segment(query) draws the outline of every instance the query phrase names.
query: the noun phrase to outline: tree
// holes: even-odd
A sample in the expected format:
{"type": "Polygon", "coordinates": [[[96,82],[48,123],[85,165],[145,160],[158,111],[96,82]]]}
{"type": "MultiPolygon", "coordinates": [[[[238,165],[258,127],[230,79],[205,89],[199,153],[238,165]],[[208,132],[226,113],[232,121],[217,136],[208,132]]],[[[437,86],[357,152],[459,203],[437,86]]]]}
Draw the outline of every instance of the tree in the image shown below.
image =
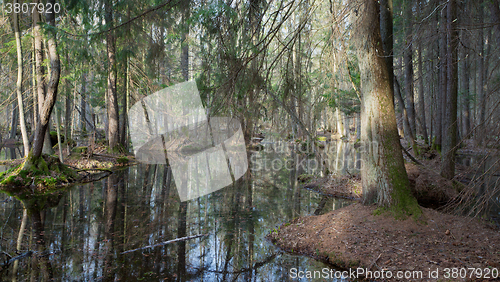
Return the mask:
{"type": "MultiPolygon", "coordinates": [[[[406,0],[405,3],[405,16],[406,24],[405,28],[406,38],[406,44],[404,52],[404,76],[407,110],[409,125],[410,125],[408,137],[411,142],[416,136],[416,129],[415,122],[416,118],[415,114],[414,97],[414,81],[413,58],[413,36],[412,25],[413,17],[412,8],[413,10],[412,0],[406,0]]],[[[414,146],[415,154],[417,148],[414,146]]]]}
{"type": "MultiPolygon", "coordinates": [[[[108,150],[114,151],[119,141],[119,125],[118,102],[116,88],[116,71],[115,37],[113,29],[106,32],[106,39],[108,63],[108,67],[107,71],[108,75],[107,82],[107,87],[106,100],[108,120],[108,130],[109,146],[108,150]]],[[[105,20],[107,28],[111,28],[113,25],[113,9],[112,0],[105,0],[105,20]]]]}
{"type": "Polygon", "coordinates": [[[456,0],[449,0],[447,6],[447,35],[448,39],[447,52],[447,83],[448,83],[446,95],[447,105],[445,108],[445,119],[443,135],[444,139],[441,171],[441,175],[446,178],[451,179],[454,177],[455,170],[455,166],[457,139],[457,103],[458,81],[458,74],[457,70],[458,60],[458,40],[457,17],[457,5],[456,0]]]}
{"type": "MultiPolygon", "coordinates": [[[[51,115],[54,105],[56,101],[60,75],[60,60],[57,48],[56,36],[54,28],[47,31],[47,39],[46,41],[48,57],[50,65],[50,74],[47,88],[47,92],[43,95],[45,91],[40,92],[41,89],[40,84],[44,79],[40,76],[39,69],[41,65],[40,56],[42,54],[36,54],[37,75],[37,79],[39,94],[42,93],[42,97],[39,96],[40,110],[34,137],[33,147],[24,164],[23,169],[28,170],[33,166],[40,167],[40,158],[42,154],[45,138],[51,115]]],[[[40,25],[40,16],[36,8],[33,13],[34,29],[38,31],[35,35],[35,45],[40,44],[41,46],[40,25]],[[40,41],[37,42],[37,36],[40,41]]],[[[55,17],[54,13],[46,13],[46,19],[49,25],[55,26],[55,17]]],[[[54,4],[53,0],[50,1],[50,3],[54,4]]]]}
{"type": "MultiPolygon", "coordinates": [[[[28,135],[25,122],[23,97],[22,92],[23,71],[22,50],[21,38],[19,24],[19,17],[18,13],[12,13],[14,18],[13,21],[16,43],[17,54],[17,58],[18,76],[16,84],[16,89],[18,102],[19,122],[21,130],[23,142],[24,152],[24,157],[28,156],[29,152],[29,144],[28,135]]],[[[14,0],[14,4],[18,3],[18,0],[14,0]]]]}
{"type": "Polygon", "coordinates": [[[361,118],[362,141],[365,147],[363,154],[364,160],[361,172],[364,199],[365,203],[377,202],[377,205],[388,208],[397,216],[411,215],[416,216],[420,215],[421,211],[416,200],[410,192],[408,176],[405,169],[397,127],[395,112],[393,104],[393,89],[390,83],[387,65],[383,53],[379,22],[377,2],[372,0],[363,0],[355,20],[356,30],[355,42],[361,76],[362,101],[361,118]]]}

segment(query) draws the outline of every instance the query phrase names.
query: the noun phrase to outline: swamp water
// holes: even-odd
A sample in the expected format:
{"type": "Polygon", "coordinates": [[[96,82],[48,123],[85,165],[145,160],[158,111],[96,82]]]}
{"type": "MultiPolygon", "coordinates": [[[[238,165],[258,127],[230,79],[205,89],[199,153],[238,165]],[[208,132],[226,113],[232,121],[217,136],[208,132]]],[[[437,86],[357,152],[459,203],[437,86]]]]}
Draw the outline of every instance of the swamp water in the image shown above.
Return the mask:
{"type": "MultiPolygon", "coordinates": [[[[125,169],[97,182],[74,186],[66,192],[32,201],[25,201],[31,206],[21,246],[21,253],[31,250],[43,255],[35,259],[28,257],[19,260],[15,274],[13,264],[0,272],[0,281],[39,281],[52,279],[58,281],[312,281],[307,279],[290,279],[291,270],[320,271],[329,266],[310,258],[283,253],[264,237],[283,223],[300,216],[323,213],[351,204],[346,200],[326,198],[315,192],[300,188],[296,180],[299,174],[320,174],[324,167],[341,174],[358,172],[360,157],[351,144],[342,142],[332,142],[320,153],[324,156],[320,161],[305,154],[297,154],[284,143],[267,143],[264,151],[252,153],[250,157],[251,175],[246,179],[206,196],[181,203],[170,171],[164,165],[137,165],[125,169]],[[123,252],[156,244],[177,238],[207,234],[199,238],[143,249],[128,253],[123,252]],[[42,230],[44,237],[38,236],[42,230]]],[[[16,199],[0,192],[0,266],[6,258],[1,252],[14,253],[23,216],[23,204],[16,199]]],[[[477,166],[476,159],[465,157],[460,159],[464,165],[477,166]]],[[[496,198],[497,207],[492,210],[493,217],[500,215],[496,198]]],[[[331,279],[317,279],[313,281],[331,281],[331,279]]]]}
{"type": "MultiPolygon", "coordinates": [[[[251,175],[246,179],[241,179],[234,184],[211,194],[186,202],[180,202],[170,170],[162,165],[140,165],[129,167],[100,181],[72,187],[66,192],[51,196],[25,202],[30,208],[21,248],[21,253],[31,250],[44,255],[36,259],[28,257],[19,260],[15,275],[13,264],[0,272],[0,280],[19,281],[53,279],[58,281],[290,281],[291,269],[321,271],[327,266],[311,258],[283,253],[264,237],[283,223],[300,216],[319,214],[348,205],[350,201],[339,199],[327,199],[318,193],[301,188],[296,179],[299,174],[319,174],[315,158],[278,148],[275,144],[265,144],[265,150],[252,153],[250,161],[251,175]],[[206,234],[202,237],[127,253],[123,252],[160,243],[177,238],[206,234]]],[[[0,192],[0,252],[14,253],[23,216],[23,203],[0,192]]],[[[342,148],[335,163],[339,168],[346,155],[342,148]]],[[[337,153],[337,147],[329,153],[337,153]]],[[[0,265],[5,259],[0,256],[0,265]]]]}

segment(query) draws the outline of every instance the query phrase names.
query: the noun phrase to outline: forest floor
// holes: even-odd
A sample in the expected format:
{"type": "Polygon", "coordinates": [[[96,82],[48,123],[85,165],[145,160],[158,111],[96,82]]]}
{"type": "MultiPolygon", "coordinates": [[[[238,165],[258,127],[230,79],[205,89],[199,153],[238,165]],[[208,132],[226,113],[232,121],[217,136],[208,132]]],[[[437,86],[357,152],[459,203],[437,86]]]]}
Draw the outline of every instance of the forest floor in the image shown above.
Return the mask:
{"type": "MultiPolygon", "coordinates": [[[[495,268],[500,271],[500,232],[492,225],[475,219],[441,213],[432,209],[422,207],[425,223],[420,223],[411,218],[404,220],[397,220],[389,214],[374,215],[376,206],[365,206],[359,203],[354,204],[322,215],[302,217],[281,226],[268,236],[279,247],[289,252],[311,256],[343,269],[351,269],[363,268],[372,271],[390,271],[395,277],[398,271],[422,271],[421,279],[403,279],[399,281],[437,281],[438,279],[429,277],[429,270],[434,271],[438,270],[438,277],[443,281],[467,281],[467,279],[446,279],[446,268],[454,268],[467,270],[466,277],[476,277],[470,268],[480,268],[482,273],[480,281],[495,281],[487,278],[499,274],[490,272],[495,268]]],[[[399,279],[377,279],[377,281],[395,281],[399,279]]]]}
{"type": "MultiPolygon", "coordinates": [[[[420,222],[410,218],[403,220],[397,220],[389,213],[376,214],[376,206],[365,206],[358,202],[323,215],[301,217],[283,225],[273,231],[268,236],[271,241],[286,251],[310,256],[319,259],[342,269],[356,269],[360,267],[374,271],[390,271],[395,276],[398,271],[422,271],[422,279],[377,279],[377,281],[500,281],[499,275],[500,267],[500,229],[494,223],[468,217],[464,217],[447,214],[428,208],[422,207],[423,217],[420,222]],[[447,267],[451,276],[454,268],[468,278],[462,279],[453,276],[447,277],[447,267]],[[482,272],[481,276],[478,269],[473,273],[471,268],[479,268],[482,272]],[[434,271],[431,278],[429,271],[434,271]],[[495,267],[497,272],[491,272],[495,267]]],[[[411,163],[405,164],[412,189],[420,203],[428,207],[439,207],[458,194],[457,190],[465,187],[458,181],[445,180],[438,174],[440,163],[438,158],[427,156],[422,166],[411,163]]],[[[339,175],[310,181],[302,186],[328,196],[356,199],[362,198],[361,180],[358,175],[339,175]]],[[[467,167],[457,166],[457,179],[466,181],[467,167]]]]}

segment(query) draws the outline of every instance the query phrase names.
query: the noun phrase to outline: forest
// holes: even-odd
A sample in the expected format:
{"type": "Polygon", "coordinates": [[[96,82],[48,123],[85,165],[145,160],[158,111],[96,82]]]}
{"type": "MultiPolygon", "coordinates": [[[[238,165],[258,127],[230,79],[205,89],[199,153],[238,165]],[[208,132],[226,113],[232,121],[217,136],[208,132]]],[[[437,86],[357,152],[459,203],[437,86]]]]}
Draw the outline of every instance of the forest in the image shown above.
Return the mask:
{"type": "MultiPolygon", "coordinates": [[[[500,48],[500,4],[498,0],[146,0],[0,0],[0,247],[0,278],[73,281],[157,280],[276,281],[299,278],[297,268],[307,277],[325,269],[421,270],[431,278],[448,278],[444,269],[475,268],[468,278],[493,279],[499,278],[500,176],[500,48]],[[195,120],[196,127],[174,133],[158,132],[158,150],[144,161],[135,142],[167,119],[182,128],[181,121],[170,116],[176,111],[195,120]],[[188,162],[211,147],[220,148],[223,167],[228,166],[228,182],[220,181],[220,172],[209,157],[194,165],[188,162]],[[227,131],[238,132],[240,128],[247,155],[232,154],[230,143],[215,144],[227,131]],[[185,82],[197,89],[155,108],[150,100],[162,93],[171,93],[185,82]],[[215,132],[221,117],[226,117],[231,130],[215,132]],[[186,196],[182,189],[197,189],[215,182],[214,187],[186,196]],[[200,137],[201,131],[212,136],[209,142],[200,137]],[[235,168],[235,163],[245,163],[243,171],[235,168]],[[440,277],[431,277],[430,269],[435,269],[440,277]],[[193,104],[203,109],[197,117],[193,104]]],[[[371,281],[365,270],[361,276],[371,281]]]]}

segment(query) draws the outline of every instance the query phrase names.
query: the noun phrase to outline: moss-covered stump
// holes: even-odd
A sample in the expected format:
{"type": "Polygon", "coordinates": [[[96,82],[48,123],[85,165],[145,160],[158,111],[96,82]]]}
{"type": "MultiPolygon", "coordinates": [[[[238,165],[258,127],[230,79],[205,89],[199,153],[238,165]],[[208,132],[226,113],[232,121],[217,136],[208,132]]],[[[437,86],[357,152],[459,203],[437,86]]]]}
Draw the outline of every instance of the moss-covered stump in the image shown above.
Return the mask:
{"type": "Polygon", "coordinates": [[[29,162],[26,161],[5,172],[0,174],[0,189],[7,191],[23,190],[25,188],[33,192],[40,192],[44,193],[51,190],[79,181],[81,178],[76,171],[63,164],[54,156],[45,155],[29,162]]]}

